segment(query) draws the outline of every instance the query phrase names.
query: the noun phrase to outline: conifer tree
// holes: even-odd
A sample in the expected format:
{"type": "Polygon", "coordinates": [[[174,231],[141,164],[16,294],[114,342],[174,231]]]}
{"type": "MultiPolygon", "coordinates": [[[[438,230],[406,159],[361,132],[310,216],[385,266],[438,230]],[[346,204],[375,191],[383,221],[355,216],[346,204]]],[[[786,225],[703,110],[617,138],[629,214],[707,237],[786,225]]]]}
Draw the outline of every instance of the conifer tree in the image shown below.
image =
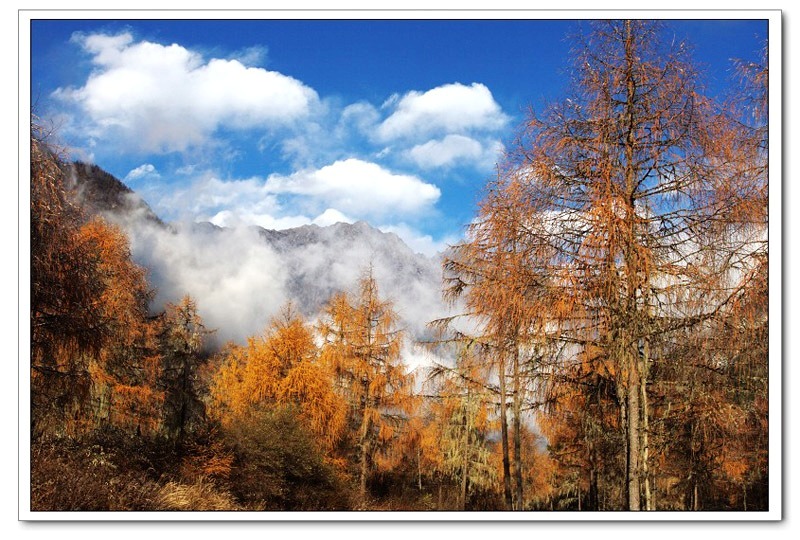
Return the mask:
{"type": "Polygon", "coordinates": [[[322,357],[335,373],[337,387],[350,404],[351,416],[350,421],[354,434],[359,492],[362,502],[366,501],[368,481],[382,453],[391,452],[401,425],[406,421],[414,406],[413,378],[400,359],[403,332],[397,328],[397,316],[390,302],[380,298],[377,283],[370,268],[360,279],[356,295],[338,294],[327,305],[319,328],[324,340],[322,357]]]}
{"type": "MultiPolygon", "coordinates": [[[[612,375],[624,437],[626,509],[653,509],[651,441],[653,409],[651,390],[675,362],[673,342],[706,333],[713,322],[729,316],[751,287],[747,277],[766,254],[764,210],[766,175],[755,172],[751,139],[736,116],[703,94],[699,77],[686,43],[665,40],[660,21],[607,20],[593,22],[588,33],[578,37],[569,98],[538,115],[532,115],[517,147],[510,153],[481,205],[481,211],[466,240],[446,263],[452,293],[466,297],[472,312],[488,319],[496,350],[539,351],[535,374],[551,374],[534,384],[538,389],[559,381],[552,376],[581,363],[581,355],[589,350],[612,375]],[[511,340],[516,348],[502,347],[511,340]]],[[[507,356],[507,364],[516,365],[515,356],[507,356]]]]}

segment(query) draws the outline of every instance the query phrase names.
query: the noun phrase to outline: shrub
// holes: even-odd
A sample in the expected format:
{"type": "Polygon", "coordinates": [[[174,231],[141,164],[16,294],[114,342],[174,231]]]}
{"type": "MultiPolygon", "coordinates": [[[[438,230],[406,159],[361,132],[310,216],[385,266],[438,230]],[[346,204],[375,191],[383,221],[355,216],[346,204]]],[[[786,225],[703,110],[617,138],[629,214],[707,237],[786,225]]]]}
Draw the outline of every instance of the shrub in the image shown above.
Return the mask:
{"type": "Polygon", "coordinates": [[[31,511],[116,511],[155,510],[157,505],[158,485],[137,472],[120,470],[103,448],[97,445],[84,445],[68,439],[57,439],[48,441],[40,441],[31,446],[31,511]]]}
{"type": "Polygon", "coordinates": [[[226,430],[226,439],[235,456],[230,476],[231,491],[245,504],[263,503],[267,510],[342,510],[348,507],[349,496],[330,466],[326,464],[311,434],[304,428],[292,408],[278,408],[273,410],[256,409],[244,418],[233,422],[226,430]]]}

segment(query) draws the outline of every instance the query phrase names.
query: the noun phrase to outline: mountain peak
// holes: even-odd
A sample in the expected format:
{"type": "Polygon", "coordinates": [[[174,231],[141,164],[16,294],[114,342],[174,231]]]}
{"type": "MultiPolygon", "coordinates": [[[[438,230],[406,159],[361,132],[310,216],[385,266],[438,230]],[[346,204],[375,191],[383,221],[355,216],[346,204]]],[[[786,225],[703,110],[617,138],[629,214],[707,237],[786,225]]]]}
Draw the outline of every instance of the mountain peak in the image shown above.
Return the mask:
{"type": "Polygon", "coordinates": [[[219,339],[240,341],[262,329],[286,301],[292,301],[305,316],[313,318],[335,293],[353,290],[363,269],[371,265],[383,297],[393,301],[411,337],[422,339],[427,331],[425,323],[441,316],[445,311],[440,295],[441,271],[439,260],[416,253],[395,234],[384,232],[363,221],[322,226],[311,224],[289,229],[273,230],[258,227],[238,228],[221,228],[209,223],[195,223],[188,227],[165,225],[138,195],[114,177],[96,166],[77,163],[71,166],[76,191],[88,211],[107,216],[122,227],[131,238],[131,251],[135,261],[148,269],[156,294],[153,309],[159,309],[167,302],[175,302],[188,293],[196,299],[202,316],[210,328],[215,328],[219,339]]]}
{"type": "Polygon", "coordinates": [[[67,179],[81,204],[91,213],[100,215],[121,217],[139,213],[144,219],[161,225],[165,225],[142,198],[121,181],[97,165],[77,161],[67,164],[66,175],[67,179]]]}

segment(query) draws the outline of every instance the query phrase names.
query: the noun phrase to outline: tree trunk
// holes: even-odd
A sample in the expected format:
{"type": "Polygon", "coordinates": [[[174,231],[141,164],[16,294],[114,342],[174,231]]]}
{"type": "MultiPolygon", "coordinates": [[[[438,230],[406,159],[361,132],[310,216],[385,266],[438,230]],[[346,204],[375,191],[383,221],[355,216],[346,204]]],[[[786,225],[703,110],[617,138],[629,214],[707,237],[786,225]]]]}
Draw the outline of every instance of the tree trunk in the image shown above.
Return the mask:
{"type": "Polygon", "coordinates": [[[627,431],[628,451],[627,481],[628,485],[628,510],[637,511],[641,510],[640,503],[640,420],[639,416],[640,408],[640,393],[639,384],[638,361],[629,356],[628,390],[627,394],[628,400],[627,413],[628,427],[627,431]]]}
{"type": "Polygon", "coordinates": [[[625,20],[625,74],[627,90],[626,101],[627,130],[625,144],[625,188],[627,196],[627,205],[625,218],[628,237],[624,246],[625,272],[627,280],[627,298],[625,302],[625,329],[622,342],[623,363],[628,369],[627,393],[628,401],[628,463],[627,472],[628,494],[628,510],[638,512],[641,508],[640,498],[641,492],[641,433],[640,429],[641,407],[640,397],[641,387],[641,377],[639,367],[638,340],[633,341],[639,318],[638,300],[640,266],[636,252],[636,239],[635,232],[636,216],[635,205],[636,177],[635,161],[636,85],[635,76],[633,70],[636,63],[632,30],[630,20],[625,20]]]}
{"type": "Polygon", "coordinates": [[[467,509],[467,502],[468,482],[468,478],[467,471],[465,470],[461,480],[460,506],[461,510],[464,511],[467,509]]]}
{"type": "Polygon", "coordinates": [[[520,379],[519,350],[515,344],[513,367],[513,431],[514,461],[515,493],[514,510],[523,510],[523,486],[522,467],[521,444],[521,390],[520,379]]]}
{"type": "Polygon", "coordinates": [[[361,445],[360,472],[359,495],[362,503],[366,502],[368,466],[368,445],[366,441],[363,441],[361,445]]]}
{"type": "Polygon", "coordinates": [[[369,442],[370,420],[369,416],[370,412],[369,393],[369,383],[365,381],[364,385],[365,393],[364,391],[365,399],[360,430],[360,439],[359,443],[360,457],[359,495],[362,504],[366,502],[367,488],[367,481],[369,465],[369,459],[370,447],[369,442]]]}
{"type": "Polygon", "coordinates": [[[643,350],[642,360],[640,368],[641,380],[640,379],[642,420],[641,439],[641,471],[643,480],[644,496],[644,510],[651,511],[655,509],[651,489],[650,473],[648,464],[649,456],[649,440],[648,435],[649,429],[647,389],[647,374],[649,362],[649,340],[645,339],[643,350]]]}
{"type": "Polygon", "coordinates": [[[629,480],[630,464],[630,439],[629,435],[630,427],[628,421],[629,412],[628,411],[629,404],[628,399],[628,394],[626,390],[627,381],[619,380],[617,383],[617,396],[619,404],[620,425],[624,435],[625,453],[626,464],[625,467],[625,482],[624,486],[625,504],[630,500],[630,484],[629,480]]]}
{"type": "Polygon", "coordinates": [[[187,366],[188,362],[185,355],[184,357],[181,374],[181,386],[180,405],[179,422],[178,439],[181,443],[184,439],[185,433],[185,426],[187,422],[187,406],[188,384],[188,373],[187,366]]]}
{"type": "Polygon", "coordinates": [[[418,491],[422,491],[423,486],[422,485],[421,462],[421,450],[418,445],[417,450],[417,468],[418,491]]]}
{"type": "Polygon", "coordinates": [[[469,471],[469,433],[470,429],[467,410],[465,408],[463,418],[462,416],[464,433],[463,438],[462,461],[462,469],[461,488],[460,501],[461,511],[466,510],[467,500],[467,494],[469,471]]]}
{"type": "Polygon", "coordinates": [[[505,365],[502,356],[498,366],[499,375],[500,397],[500,411],[501,429],[502,451],[503,474],[505,509],[512,510],[513,506],[509,457],[509,451],[508,430],[506,404],[506,392],[505,365]]]}
{"type": "Polygon", "coordinates": [[[743,486],[743,509],[746,513],[747,509],[747,487],[746,482],[743,486]]]}

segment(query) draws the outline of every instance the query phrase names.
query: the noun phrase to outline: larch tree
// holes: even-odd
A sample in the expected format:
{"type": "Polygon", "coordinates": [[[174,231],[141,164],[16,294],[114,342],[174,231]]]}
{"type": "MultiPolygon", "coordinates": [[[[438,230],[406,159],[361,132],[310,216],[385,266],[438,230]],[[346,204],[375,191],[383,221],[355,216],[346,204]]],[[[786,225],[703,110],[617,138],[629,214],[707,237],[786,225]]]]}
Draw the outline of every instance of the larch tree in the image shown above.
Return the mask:
{"type": "Polygon", "coordinates": [[[360,278],[357,295],[337,294],[326,306],[319,328],[323,341],[322,358],[332,369],[336,378],[336,386],[351,406],[350,424],[355,433],[355,443],[359,492],[362,502],[366,501],[368,481],[382,453],[390,452],[402,425],[408,418],[416,403],[413,387],[413,375],[407,371],[400,358],[403,333],[397,326],[397,316],[390,302],[380,298],[377,283],[370,269],[360,278]]]}
{"type": "Polygon", "coordinates": [[[619,421],[614,366],[605,361],[601,351],[589,348],[579,355],[576,363],[563,367],[555,376],[558,382],[550,385],[548,403],[536,413],[537,426],[547,440],[554,479],[552,503],[562,509],[576,508],[580,510],[601,510],[624,507],[620,479],[625,477],[625,464],[615,449],[624,447],[624,434],[619,421]]]}
{"type": "Polygon", "coordinates": [[[153,329],[147,319],[147,309],[151,294],[144,269],[132,262],[128,241],[120,229],[97,217],[89,218],[69,189],[63,161],[44,139],[40,129],[32,118],[31,128],[31,418],[33,431],[80,432],[108,422],[120,427],[151,431],[157,428],[161,395],[154,385],[159,369],[153,329]]]}
{"type": "Polygon", "coordinates": [[[68,195],[62,161],[46,140],[41,128],[31,119],[31,197],[30,202],[31,300],[31,422],[35,434],[44,421],[54,418],[58,422],[85,405],[90,397],[91,385],[86,357],[98,351],[103,339],[103,329],[98,311],[93,308],[102,291],[97,269],[87,262],[88,247],[80,241],[78,234],[85,217],[81,209],[68,195]]]}
{"type": "MultiPolygon", "coordinates": [[[[531,119],[488,192],[472,234],[446,267],[453,274],[449,288],[472,302],[471,309],[487,319],[495,345],[517,342],[516,351],[537,351],[540,344],[548,344],[536,372],[564,369],[581,362],[581,355],[591,348],[598,364],[610,366],[624,429],[626,507],[630,510],[651,509],[650,392],[654,367],[672,362],[669,343],[728,314],[749,288],[745,276],[765,247],[758,229],[742,226],[754,212],[753,198],[764,192],[766,177],[751,172],[738,148],[750,148],[736,119],[704,94],[686,43],[664,40],[660,21],[607,20],[592,22],[590,32],[578,37],[570,97],[531,119]]],[[[516,365],[514,347],[498,347],[509,352],[499,366],[516,365]]]]}
{"type": "Polygon", "coordinates": [[[485,198],[480,202],[478,216],[467,230],[467,239],[451,249],[444,261],[445,279],[445,297],[453,302],[463,301],[467,318],[477,325],[477,334],[467,338],[481,344],[481,353],[490,368],[485,374],[487,385],[494,381],[501,436],[504,500],[508,510],[521,510],[524,498],[522,431],[525,413],[539,402],[542,386],[540,378],[547,370],[549,344],[546,335],[548,320],[545,314],[568,308],[565,299],[553,297],[553,288],[550,284],[554,277],[543,272],[539,261],[547,255],[549,249],[526,244],[530,216],[519,184],[504,184],[502,173],[496,182],[490,183],[485,198]],[[509,410],[510,414],[511,434],[509,438],[509,410]]]}
{"type": "Polygon", "coordinates": [[[454,366],[436,365],[431,370],[427,381],[436,389],[428,404],[428,421],[423,429],[424,455],[441,482],[447,479],[458,486],[458,509],[468,510],[471,495],[495,490],[498,475],[492,466],[488,436],[493,427],[490,414],[497,396],[487,385],[487,366],[474,347],[464,344],[458,344],[459,352],[456,356],[454,366]]]}
{"type": "Polygon", "coordinates": [[[748,235],[733,234],[731,215],[742,208],[742,200],[724,195],[731,184],[749,188],[754,179],[747,176],[730,150],[740,133],[733,121],[703,93],[687,47],[683,42],[664,43],[658,21],[597,21],[580,46],[575,65],[574,95],[560,106],[553,107],[543,118],[532,117],[519,161],[536,215],[551,215],[552,225],[529,235],[534,244],[542,242],[558,248],[559,262],[572,268],[570,278],[563,283],[564,295],[576,298],[581,307],[560,325],[570,342],[599,347],[614,366],[626,432],[627,506],[629,510],[652,509],[648,469],[649,405],[648,387],[652,363],[670,361],[652,348],[653,341],[698,325],[723,313],[745,289],[732,278],[736,262],[745,259],[754,247],[748,235]]]}
{"type": "Polygon", "coordinates": [[[157,345],[157,328],[148,317],[148,307],[152,294],[146,279],[146,270],[132,261],[128,240],[122,230],[95,216],[80,228],[79,237],[94,255],[91,262],[99,272],[103,291],[97,299],[95,309],[102,317],[102,323],[106,337],[98,351],[89,359],[89,372],[93,381],[94,423],[105,422],[142,433],[152,434],[160,428],[164,393],[158,389],[158,380],[161,375],[160,356],[157,345]]]}
{"type": "Polygon", "coordinates": [[[249,338],[246,346],[231,345],[222,354],[222,364],[214,376],[211,386],[211,416],[226,426],[251,414],[258,407],[272,408],[282,406],[292,407],[306,428],[320,441],[330,460],[336,460],[335,449],[345,432],[346,416],[346,404],[334,390],[334,379],[332,371],[320,358],[312,329],[290,304],[282,309],[281,313],[271,320],[263,336],[249,338]]]}

